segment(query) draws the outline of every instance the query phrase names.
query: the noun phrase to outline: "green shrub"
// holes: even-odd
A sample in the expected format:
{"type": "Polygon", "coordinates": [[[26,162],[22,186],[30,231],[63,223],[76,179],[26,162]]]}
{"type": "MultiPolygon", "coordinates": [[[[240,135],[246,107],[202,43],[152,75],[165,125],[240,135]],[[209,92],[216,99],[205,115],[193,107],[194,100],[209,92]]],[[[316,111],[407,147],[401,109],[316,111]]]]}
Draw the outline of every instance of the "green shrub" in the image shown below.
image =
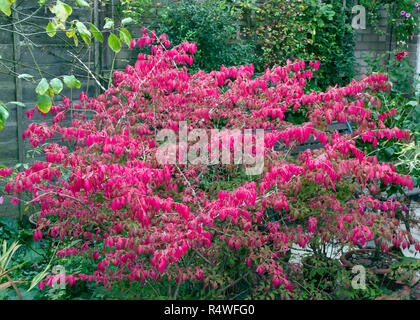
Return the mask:
{"type": "MultiPolygon", "coordinates": [[[[223,1],[211,0],[205,1],[195,1],[169,2],[167,7],[156,8],[155,14],[150,16],[149,29],[156,30],[158,34],[166,33],[171,42],[176,44],[181,43],[186,40],[197,43],[197,51],[194,56],[194,62],[191,68],[191,72],[199,69],[207,71],[215,70],[219,70],[221,65],[230,66],[254,63],[256,62],[255,48],[251,41],[245,42],[240,39],[239,35],[241,26],[240,23],[240,12],[227,4],[223,1]]],[[[144,25],[144,21],[148,14],[137,11],[135,14],[130,14],[139,24],[144,25]]],[[[144,1],[137,0],[132,2],[144,3],[144,1]]]]}
{"type": "Polygon", "coordinates": [[[270,0],[263,3],[261,7],[256,11],[256,26],[249,29],[248,33],[255,36],[259,44],[263,62],[256,70],[260,70],[275,64],[284,65],[287,59],[292,60],[296,59],[319,60],[322,67],[316,76],[317,86],[323,88],[336,84],[343,85],[353,78],[353,55],[354,31],[351,27],[351,11],[343,8],[342,1],[335,0],[328,2],[324,2],[320,5],[317,0],[299,0],[291,2],[286,0],[270,0]]]}

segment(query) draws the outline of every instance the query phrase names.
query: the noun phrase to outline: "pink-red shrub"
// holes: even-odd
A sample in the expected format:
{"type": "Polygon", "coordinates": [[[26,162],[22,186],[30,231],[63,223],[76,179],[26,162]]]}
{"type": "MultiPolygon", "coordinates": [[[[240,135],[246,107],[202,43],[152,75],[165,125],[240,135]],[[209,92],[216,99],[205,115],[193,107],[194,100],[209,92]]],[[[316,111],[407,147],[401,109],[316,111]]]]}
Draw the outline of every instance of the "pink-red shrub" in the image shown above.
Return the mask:
{"type": "MultiPolygon", "coordinates": [[[[227,248],[262,279],[269,279],[274,286],[282,286],[293,292],[293,279],[288,278],[284,257],[294,243],[302,248],[313,242],[336,242],[350,246],[363,245],[374,238],[385,253],[389,250],[389,240],[393,246],[406,248],[414,245],[419,252],[420,246],[400,224],[394,213],[402,205],[394,200],[381,201],[376,198],[380,182],[412,187],[412,179],[398,174],[392,163],[379,163],[375,157],[367,156],[357,143],[368,142],[375,146],[382,139],[409,139],[409,131],[385,127],[384,119],[397,116],[394,110],[384,110],[376,93],[390,91],[387,75],[374,74],[342,87],[329,88],[326,92],[305,92],[305,86],[319,67],[318,62],[288,61],[287,66],[275,66],[256,77],[252,65],[227,68],[223,66],[217,71],[188,74],[187,66],[192,64],[196,44],[185,42],[172,48],[164,35],[158,37],[143,30],[143,38],[132,42],[132,46],[151,47],[151,55],[140,53],[135,65],[114,73],[114,85],[96,98],[80,94],[80,103],[72,103],[67,97],[50,111],[55,115],[52,123],[32,123],[23,134],[36,147],[59,134],[74,147],[70,148],[52,143],[44,147],[45,161],[36,163],[16,176],[6,187],[6,192],[15,195],[14,202],[23,201],[40,206],[41,215],[33,235],[36,241],[46,237],[59,238],[65,245],[76,239],[82,240],[70,248],[58,250],[58,256],[81,255],[93,260],[98,265],[94,274],[78,274],[65,277],[70,285],[78,281],[93,281],[109,287],[120,281],[143,282],[151,278],[158,281],[166,277],[181,282],[189,281],[214,286],[227,281],[223,273],[219,274],[220,282],[215,281],[213,272],[222,258],[222,252],[227,248]],[[187,121],[189,128],[265,129],[264,148],[265,171],[260,175],[242,179],[240,186],[220,191],[211,187],[215,184],[243,176],[244,165],[160,165],[156,158],[157,143],[155,137],[158,130],[166,128],[177,132],[179,121],[187,121]],[[298,157],[292,156],[290,150],[314,135],[323,145],[323,149],[303,151],[298,157]],[[286,111],[304,109],[307,121],[297,126],[285,120],[286,111]],[[354,132],[340,136],[328,126],[334,121],[351,123],[354,132]],[[70,126],[63,125],[71,110],[74,115],[70,126]],[[31,199],[22,199],[22,192],[29,192],[31,199]],[[270,210],[275,212],[274,219],[267,218],[270,210]],[[280,142],[280,151],[273,147],[280,142]]],[[[51,285],[54,277],[48,276],[40,286],[51,285]]],[[[0,175],[8,176],[12,171],[1,169],[0,175]]]]}

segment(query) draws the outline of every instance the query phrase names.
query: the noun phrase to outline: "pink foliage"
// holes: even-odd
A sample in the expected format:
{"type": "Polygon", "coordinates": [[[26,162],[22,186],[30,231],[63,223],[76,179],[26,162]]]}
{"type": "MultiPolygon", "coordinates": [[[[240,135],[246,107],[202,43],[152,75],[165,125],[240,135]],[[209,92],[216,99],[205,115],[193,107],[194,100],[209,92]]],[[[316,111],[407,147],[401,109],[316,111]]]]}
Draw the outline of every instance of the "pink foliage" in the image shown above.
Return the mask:
{"type": "MultiPolygon", "coordinates": [[[[354,197],[345,201],[338,199],[337,192],[348,180],[356,189],[373,188],[380,182],[398,184],[412,189],[413,180],[397,173],[393,164],[379,162],[356,147],[356,139],[376,145],[380,139],[409,139],[409,131],[385,127],[385,118],[396,116],[395,112],[383,110],[375,93],[391,90],[387,75],[374,74],[342,87],[332,87],[324,92],[305,93],[304,87],[319,67],[319,62],[289,61],[286,66],[275,66],[256,77],[252,65],[227,68],[223,66],[217,71],[189,74],[186,67],[192,64],[196,45],[186,42],[171,48],[165,34],[159,37],[143,28],[141,38],[132,42],[130,46],[151,47],[151,55],[140,53],[134,66],[127,66],[125,71],[114,71],[114,85],[94,99],[82,93],[78,104],[64,98],[63,103],[52,107],[53,123],[31,123],[23,135],[36,147],[57,135],[74,145],[73,149],[54,143],[44,146],[45,161],[36,163],[16,176],[5,188],[19,200],[24,191],[32,195],[31,203],[40,205],[41,215],[33,236],[36,241],[49,236],[63,241],[82,240],[77,245],[58,251],[58,256],[79,255],[92,259],[97,265],[97,271],[90,275],[82,274],[67,276],[66,280],[71,286],[77,281],[93,281],[109,286],[118,281],[144,281],[148,278],[158,280],[164,277],[178,281],[199,281],[210,285],[210,275],[224,243],[233,253],[245,249],[244,263],[261,275],[269,278],[272,284],[294,290],[281,259],[293,244],[304,247],[313,239],[334,240],[349,245],[363,244],[372,239],[381,240],[383,251],[388,251],[387,239],[395,246],[420,248],[409,233],[400,228],[394,213],[401,204],[395,201],[381,201],[366,193],[354,193],[354,197]],[[265,129],[265,165],[263,174],[233,190],[223,190],[215,194],[200,188],[203,173],[213,168],[197,165],[159,165],[156,160],[156,131],[165,128],[177,131],[179,121],[187,121],[189,129],[202,128],[210,131],[221,120],[226,128],[265,129]],[[296,159],[286,150],[302,143],[314,135],[325,147],[320,150],[305,150],[296,159]],[[296,208],[298,198],[306,186],[319,186],[323,191],[306,201],[303,208],[296,208]],[[284,120],[286,112],[295,109],[305,110],[307,122],[297,126],[284,120]],[[342,136],[328,127],[334,121],[352,123],[353,132],[342,136]],[[71,115],[70,109],[78,109],[69,127],[62,122],[71,115]],[[266,215],[269,209],[275,210],[278,219],[269,222],[266,215]],[[273,148],[278,142],[286,148],[279,152],[273,148]],[[369,101],[377,112],[367,107],[369,101]]],[[[0,176],[9,176],[12,170],[0,169],[0,176]]],[[[50,286],[53,280],[49,276],[44,282],[50,286]]]]}

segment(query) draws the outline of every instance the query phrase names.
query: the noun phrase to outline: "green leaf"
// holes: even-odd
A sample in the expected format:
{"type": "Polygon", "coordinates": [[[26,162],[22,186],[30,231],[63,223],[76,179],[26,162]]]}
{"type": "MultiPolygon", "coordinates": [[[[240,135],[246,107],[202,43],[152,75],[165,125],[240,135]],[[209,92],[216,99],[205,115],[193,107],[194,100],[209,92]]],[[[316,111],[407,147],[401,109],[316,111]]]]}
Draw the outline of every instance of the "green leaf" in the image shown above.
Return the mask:
{"type": "Polygon", "coordinates": [[[391,147],[389,147],[385,149],[385,151],[388,156],[392,156],[395,152],[395,150],[391,147]]]}
{"type": "Polygon", "coordinates": [[[82,22],[78,21],[76,23],[76,27],[79,32],[80,35],[86,44],[89,45],[91,44],[91,34],[84,24],[82,22]]]}
{"type": "Polygon", "coordinates": [[[126,28],[122,28],[120,31],[120,38],[129,48],[132,38],[130,33],[126,28]]]}
{"type": "Polygon", "coordinates": [[[4,225],[5,226],[10,230],[14,232],[18,231],[18,226],[17,222],[13,219],[6,217],[1,217],[0,220],[0,224],[4,225]]]}
{"type": "Polygon", "coordinates": [[[81,84],[79,80],[78,81],[74,75],[70,75],[72,76],[65,76],[63,77],[64,83],[65,83],[67,87],[72,88],[80,88],[81,86],[81,84]]]}
{"type": "Polygon", "coordinates": [[[4,127],[5,123],[9,117],[9,114],[8,109],[5,104],[0,103],[0,129],[1,131],[4,127]]]}
{"type": "Polygon", "coordinates": [[[77,47],[78,45],[78,38],[76,34],[73,34],[73,38],[75,46],[77,47]]]}
{"type": "Polygon", "coordinates": [[[118,53],[121,49],[121,44],[120,40],[115,34],[111,33],[108,39],[108,44],[112,51],[115,51],[113,52],[118,53]]]}
{"type": "Polygon", "coordinates": [[[89,7],[89,3],[83,0],[74,0],[74,2],[76,6],[85,7],[89,7]]]}
{"type": "Polygon", "coordinates": [[[105,22],[106,20],[104,27],[102,28],[107,29],[112,29],[114,26],[114,20],[109,18],[105,18],[105,22]]]}
{"type": "Polygon", "coordinates": [[[413,182],[413,186],[416,187],[418,186],[418,181],[417,177],[413,176],[411,176],[413,182]]]}
{"type": "MultiPolygon", "coordinates": [[[[53,20],[53,24],[56,30],[58,28],[64,31],[65,29],[66,31],[66,27],[65,26],[59,19],[55,18],[53,20]]],[[[73,25],[72,28],[74,28],[73,25]]]]}
{"type": "Polygon", "coordinates": [[[84,34],[82,34],[80,35],[84,42],[89,46],[90,46],[91,42],[91,38],[88,36],[84,34]]]}
{"type": "Polygon", "coordinates": [[[42,78],[35,90],[35,92],[39,95],[44,95],[48,89],[49,87],[48,81],[44,78],[42,78]]]}
{"type": "Polygon", "coordinates": [[[41,95],[38,95],[37,104],[39,111],[46,114],[47,113],[48,113],[51,108],[52,104],[52,101],[49,95],[45,94],[41,95]]]}
{"type": "Polygon", "coordinates": [[[63,88],[63,84],[61,80],[57,78],[55,78],[50,81],[50,85],[52,89],[55,94],[59,94],[62,90],[63,88]]]}
{"type": "Polygon", "coordinates": [[[418,104],[418,102],[416,101],[410,101],[406,104],[411,106],[413,107],[416,107],[418,104]]]}
{"type": "Polygon", "coordinates": [[[44,259],[43,255],[45,255],[45,251],[46,250],[41,247],[40,242],[36,242],[33,238],[31,242],[27,244],[26,249],[25,247],[26,251],[24,258],[24,260],[29,261],[32,263],[38,263],[44,259]]]}
{"type": "Polygon", "coordinates": [[[76,27],[79,32],[79,33],[83,34],[81,33],[88,35],[90,38],[91,34],[87,28],[82,22],[78,21],[76,21],[76,27]]]}
{"type": "Polygon", "coordinates": [[[51,37],[54,37],[56,33],[55,28],[52,22],[49,22],[46,28],[47,35],[51,37]]]}
{"type": "Polygon", "coordinates": [[[73,25],[72,28],[67,31],[66,32],[66,36],[69,38],[73,38],[76,33],[76,31],[77,30],[73,29],[73,25]]]}
{"type": "Polygon", "coordinates": [[[129,17],[128,18],[122,19],[121,23],[122,25],[126,25],[132,23],[133,21],[133,19],[129,17]]]}
{"type": "Polygon", "coordinates": [[[8,16],[12,15],[11,14],[11,5],[17,0],[0,0],[0,10],[5,14],[8,16]]]}
{"type": "Polygon", "coordinates": [[[68,5],[64,3],[59,0],[57,0],[56,5],[55,5],[51,8],[50,9],[51,12],[56,15],[59,20],[63,22],[67,20],[67,18],[71,15],[72,11],[72,8],[68,5]]]}
{"type": "Polygon", "coordinates": [[[51,97],[51,100],[54,96],[54,92],[52,88],[48,88],[47,92],[45,93],[51,97]]]}
{"type": "Polygon", "coordinates": [[[44,270],[34,277],[28,290],[28,292],[34,288],[40,282],[46,277],[51,266],[51,261],[44,270]]]}
{"type": "Polygon", "coordinates": [[[99,29],[94,25],[92,24],[90,24],[90,28],[93,35],[96,39],[102,43],[104,41],[104,37],[103,36],[99,29]]]}

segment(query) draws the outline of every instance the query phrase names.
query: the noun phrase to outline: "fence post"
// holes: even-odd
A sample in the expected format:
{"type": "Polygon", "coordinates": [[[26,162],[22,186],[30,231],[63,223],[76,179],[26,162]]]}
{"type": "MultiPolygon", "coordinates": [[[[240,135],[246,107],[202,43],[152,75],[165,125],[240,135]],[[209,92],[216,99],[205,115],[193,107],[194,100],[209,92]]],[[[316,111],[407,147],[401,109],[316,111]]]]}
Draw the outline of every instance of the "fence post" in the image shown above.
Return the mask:
{"type": "MultiPolygon", "coordinates": [[[[100,45],[98,41],[94,41],[94,72],[96,76],[100,79],[101,67],[100,45]]],[[[93,19],[93,23],[96,27],[101,28],[101,26],[99,26],[99,14],[98,9],[99,11],[98,4],[98,0],[95,0],[94,3],[93,19]]],[[[100,89],[98,85],[95,85],[95,96],[99,96],[99,91],[100,89]]]]}
{"type": "MultiPolygon", "coordinates": [[[[17,28],[15,23],[19,20],[17,12],[14,9],[12,14],[13,32],[13,59],[14,61],[13,66],[13,70],[16,74],[20,74],[18,62],[20,59],[20,40],[17,28]]],[[[18,162],[23,164],[24,160],[24,142],[22,137],[23,129],[23,112],[22,107],[16,105],[16,124],[17,132],[18,154],[18,162]]],[[[22,80],[15,76],[15,101],[22,102],[22,80]]],[[[21,220],[23,216],[24,212],[23,204],[19,201],[19,220],[21,220]]]]}

